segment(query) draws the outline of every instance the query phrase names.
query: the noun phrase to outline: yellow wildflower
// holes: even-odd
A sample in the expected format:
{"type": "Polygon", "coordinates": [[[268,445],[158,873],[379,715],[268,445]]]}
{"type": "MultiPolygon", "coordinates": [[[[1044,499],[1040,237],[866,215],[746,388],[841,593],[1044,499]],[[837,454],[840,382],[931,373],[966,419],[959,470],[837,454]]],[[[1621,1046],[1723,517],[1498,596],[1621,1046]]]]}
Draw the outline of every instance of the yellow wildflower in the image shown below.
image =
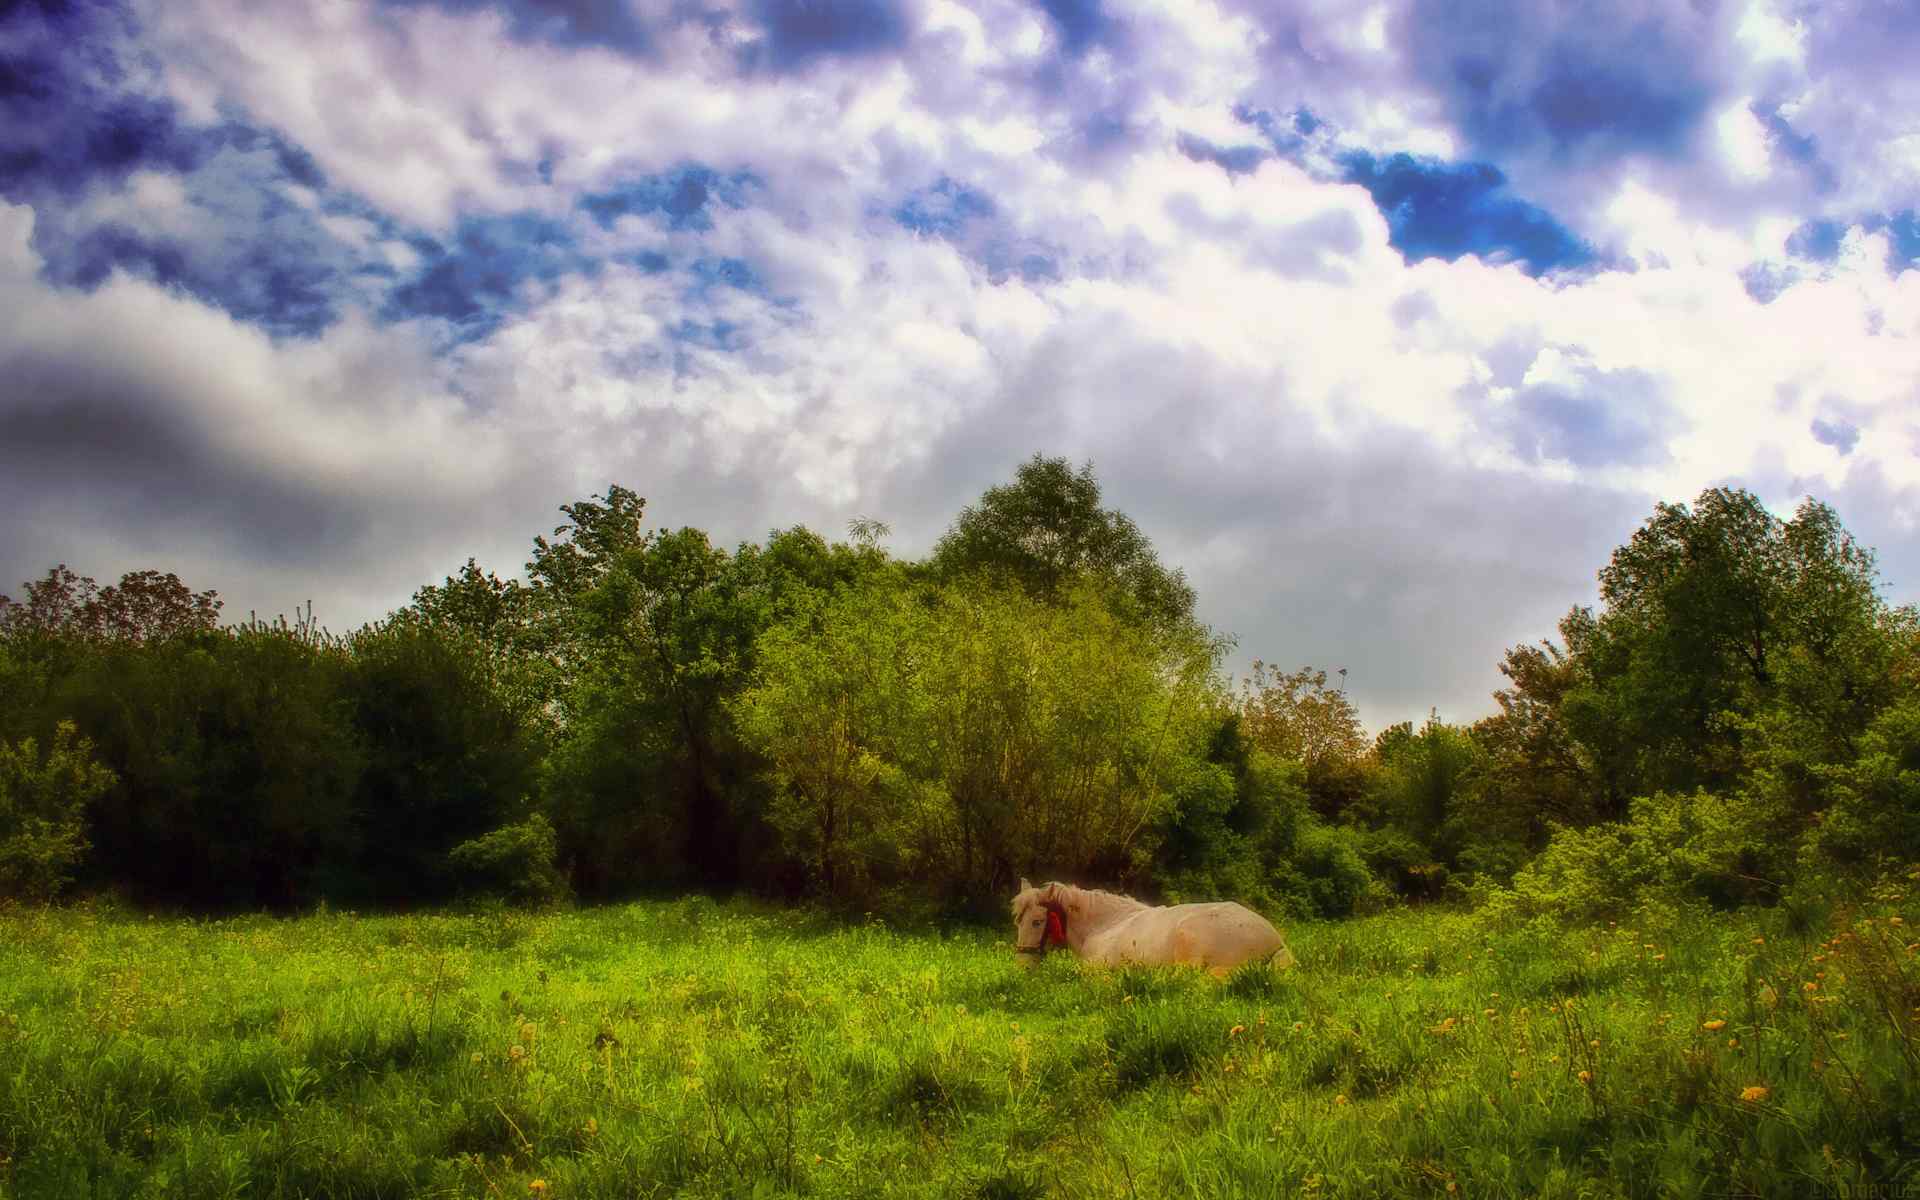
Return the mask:
{"type": "Polygon", "coordinates": [[[1743,1102],[1752,1103],[1757,1103],[1765,1101],[1771,1093],[1767,1087],[1755,1085],[1745,1088],[1740,1094],[1740,1098],[1743,1102]]]}
{"type": "Polygon", "coordinates": [[[1809,980],[1803,984],[1803,991],[1811,993],[1819,990],[1819,983],[1809,980]]]}
{"type": "Polygon", "coordinates": [[[1496,1015],[1496,1010],[1493,1008],[1489,1007],[1489,1008],[1484,1009],[1483,1015],[1490,1018],[1496,1015]]]}
{"type": "Polygon", "coordinates": [[[1339,1094],[1335,1096],[1333,1103],[1337,1106],[1344,1106],[1348,1104],[1348,1097],[1344,1094],[1339,1094]]]}
{"type": "Polygon", "coordinates": [[[1714,1032],[1726,1027],[1726,1020],[1717,1019],[1705,1021],[1702,1027],[1705,1031],[1714,1032]]]}
{"type": "Polygon", "coordinates": [[[549,1190],[549,1186],[545,1180],[536,1178],[530,1182],[528,1186],[529,1192],[535,1195],[545,1195],[549,1190]]]}
{"type": "Polygon", "coordinates": [[[1592,1077],[1592,1073],[1587,1070],[1582,1070],[1577,1073],[1578,1080],[1584,1084],[1591,1083],[1592,1077]]]}
{"type": "Polygon", "coordinates": [[[1245,1031],[1245,1025],[1237,1024],[1230,1028],[1228,1035],[1231,1038],[1237,1036],[1245,1031]]]}

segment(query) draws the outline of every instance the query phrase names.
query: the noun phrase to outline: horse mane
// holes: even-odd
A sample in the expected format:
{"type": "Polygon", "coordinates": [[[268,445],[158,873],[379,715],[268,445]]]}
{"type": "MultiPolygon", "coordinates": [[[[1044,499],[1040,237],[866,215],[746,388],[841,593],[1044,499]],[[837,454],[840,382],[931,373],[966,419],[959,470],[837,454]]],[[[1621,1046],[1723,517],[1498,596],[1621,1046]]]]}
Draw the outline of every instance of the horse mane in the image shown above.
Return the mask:
{"type": "Polygon", "coordinates": [[[1143,902],[1123,894],[1099,889],[1084,888],[1069,884],[1056,884],[1063,891],[1086,904],[1088,916],[1103,916],[1115,913],[1130,913],[1149,907],[1143,902]]]}

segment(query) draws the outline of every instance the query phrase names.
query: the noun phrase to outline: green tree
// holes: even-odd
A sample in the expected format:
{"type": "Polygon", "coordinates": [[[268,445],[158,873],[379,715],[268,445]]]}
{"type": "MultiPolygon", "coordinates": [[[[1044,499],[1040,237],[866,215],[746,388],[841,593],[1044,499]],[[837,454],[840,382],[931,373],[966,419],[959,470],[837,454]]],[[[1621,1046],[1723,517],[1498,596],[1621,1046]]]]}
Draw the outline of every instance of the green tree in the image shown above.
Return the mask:
{"type": "Polygon", "coordinates": [[[822,892],[835,897],[867,891],[879,875],[899,872],[898,847],[908,836],[896,801],[905,785],[897,739],[918,725],[913,707],[925,694],[915,687],[914,668],[927,643],[925,610],[895,584],[877,583],[795,611],[760,637],[754,680],[732,706],[742,735],[769,762],[775,790],[766,814],[788,852],[806,862],[822,892]]]}
{"type": "Polygon", "coordinates": [[[1123,600],[1123,610],[1132,617],[1168,627],[1192,622],[1195,596],[1180,571],[1163,568],[1151,544],[1129,516],[1100,506],[1101,493],[1090,462],[1075,472],[1065,459],[1036,456],[1018,468],[1014,482],[990,488],[975,505],[966,506],[937,544],[930,563],[936,574],[944,580],[979,571],[1008,577],[1034,596],[1049,601],[1062,596],[1076,580],[1090,576],[1113,588],[1123,600]]]}
{"type": "Polygon", "coordinates": [[[502,678],[498,663],[476,636],[451,627],[399,617],[360,630],[348,642],[349,666],[342,693],[363,757],[353,792],[354,876],[337,880],[336,887],[365,886],[373,900],[390,903],[440,899],[452,894],[453,883],[444,867],[452,847],[526,818],[546,745],[531,701],[502,678]]]}
{"type": "Polygon", "coordinates": [[[1236,706],[1245,734],[1252,744],[1267,753],[1303,765],[1308,794],[1316,810],[1327,817],[1337,817],[1359,795],[1365,785],[1362,761],[1369,747],[1354,707],[1341,686],[1329,687],[1327,672],[1307,667],[1287,674],[1258,659],[1254,662],[1249,676],[1242,680],[1236,706]]]}
{"type": "Polygon", "coordinates": [[[43,759],[34,738],[27,738],[14,745],[0,740],[0,900],[50,901],[70,880],[74,868],[90,847],[86,834],[86,809],[115,784],[114,772],[94,761],[90,743],[78,737],[71,722],[60,723],[43,759]]]}

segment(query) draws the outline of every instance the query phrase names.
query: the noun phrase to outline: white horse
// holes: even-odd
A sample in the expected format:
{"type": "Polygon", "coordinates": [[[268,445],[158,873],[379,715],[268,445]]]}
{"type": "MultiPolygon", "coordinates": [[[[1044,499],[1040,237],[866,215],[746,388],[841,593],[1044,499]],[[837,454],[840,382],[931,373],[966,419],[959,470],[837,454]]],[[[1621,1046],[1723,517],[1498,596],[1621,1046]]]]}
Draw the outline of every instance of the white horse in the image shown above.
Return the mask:
{"type": "Polygon", "coordinates": [[[1188,964],[1203,967],[1222,977],[1245,962],[1262,958],[1277,967],[1292,967],[1296,961],[1279,932],[1265,918],[1235,902],[1191,903],[1156,908],[1122,895],[1057,883],[1035,886],[1023,878],[1011,905],[1016,926],[1016,950],[1039,954],[1053,946],[1066,946],[1083,959],[1095,963],[1188,964]]]}

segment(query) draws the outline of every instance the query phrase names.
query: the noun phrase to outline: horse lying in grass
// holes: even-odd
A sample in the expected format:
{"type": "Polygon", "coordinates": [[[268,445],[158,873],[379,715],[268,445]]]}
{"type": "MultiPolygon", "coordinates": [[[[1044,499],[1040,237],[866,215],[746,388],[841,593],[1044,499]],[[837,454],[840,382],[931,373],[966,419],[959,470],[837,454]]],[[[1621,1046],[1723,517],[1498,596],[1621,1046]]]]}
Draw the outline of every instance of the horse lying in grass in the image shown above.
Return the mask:
{"type": "Polygon", "coordinates": [[[1066,946],[1083,960],[1104,964],[1135,963],[1149,965],[1185,964],[1203,967],[1221,978],[1248,961],[1264,960],[1277,967],[1290,967],[1296,963],[1281,934],[1263,917],[1238,903],[1221,902],[1152,907],[1126,896],[1054,882],[1037,887],[1023,878],[1011,905],[1016,925],[1016,950],[1041,954],[1051,947],[1066,946]]]}

